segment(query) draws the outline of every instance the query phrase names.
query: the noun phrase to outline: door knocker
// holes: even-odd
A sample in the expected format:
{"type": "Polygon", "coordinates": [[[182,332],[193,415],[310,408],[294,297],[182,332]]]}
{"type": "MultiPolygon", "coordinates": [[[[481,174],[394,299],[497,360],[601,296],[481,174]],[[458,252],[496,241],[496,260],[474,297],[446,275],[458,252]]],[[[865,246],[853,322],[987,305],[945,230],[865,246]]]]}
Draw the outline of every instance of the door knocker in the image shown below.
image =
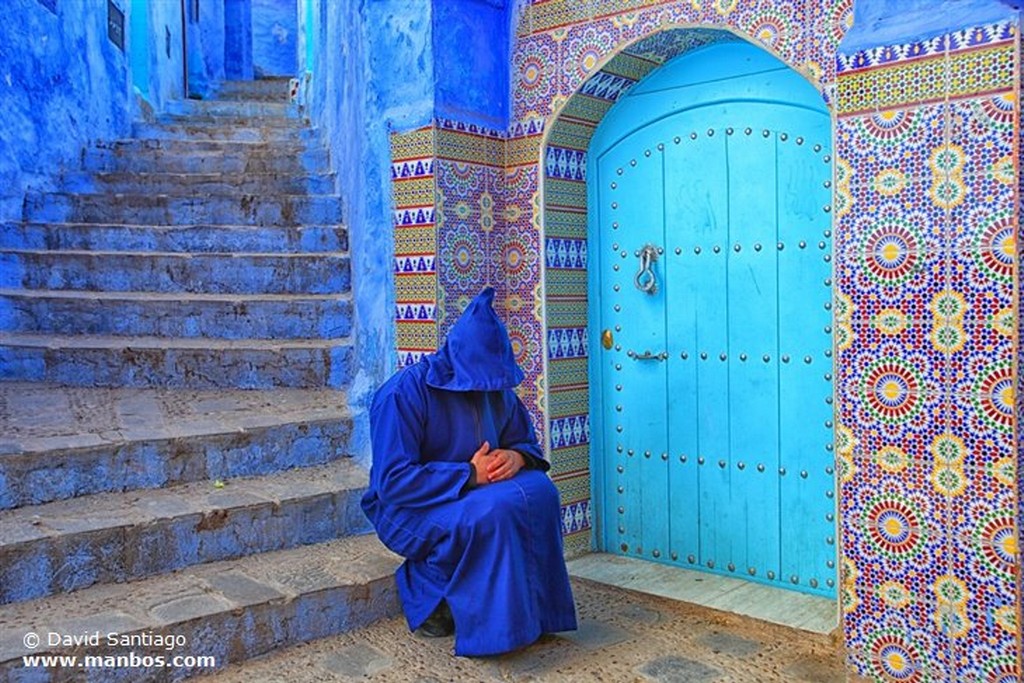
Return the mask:
{"type": "Polygon", "coordinates": [[[639,252],[640,267],[634,279],[635,285],[640,291],[653,295],[657,290],[657,279],[653,269],[653,264],[657,261],[658,255],[658,248],[650,244],[646,244],[639,252]]]}

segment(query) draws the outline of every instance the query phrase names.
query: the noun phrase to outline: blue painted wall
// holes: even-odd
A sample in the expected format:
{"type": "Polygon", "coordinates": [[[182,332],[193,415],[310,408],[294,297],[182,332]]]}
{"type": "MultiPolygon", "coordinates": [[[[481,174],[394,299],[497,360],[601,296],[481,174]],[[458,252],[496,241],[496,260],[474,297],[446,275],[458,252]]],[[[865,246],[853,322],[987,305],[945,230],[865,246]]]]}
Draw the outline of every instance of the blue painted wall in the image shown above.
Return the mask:
{"type": "Polygon", "coordinates": [[[228,79],[239,80],[249,80],[253,78],[252,31],[252,0],[224,0],[225,30],[225,74],[228,79]]]}
{"type": "Polygon", "coordinates": [[[1005,19],[1008,12],[1020,10],[1024,3],[1020,0],[889,0],[856,0],[854,4],[854,25],[842,40],[842,51],[847,53],[878,46],[911,42],[951,31],[966,26],[976,26],[1005,19]]]}
{"type": "Polygon", "coordinates": [[[189,85],[189,94],[205,98],[210,94],[211,88],[225,78],[225,2],[206,2],[198,3],[199,16],[192,15],[193,4],[186,2],[188,15],[187,34],[189,85]]]}
{"type": "MultiPolygon", "coordinates": [[[[0,141],[0,221],[20,218],[23,195],[27,189],[52,189],[62,172],[77,168],[82,148],[93,140],[120,137],[128,131],[132,106],[126,56],[107,39],[107,3],[57,0],[55,14],[37,0],[12,0],[4,6],[9,18],[0,24],[0,141]]],[[[126,16],[126,29],[131,23],[126,16]]]]}
{"type": "Polygon", "coordinates": [[[153,2],[149,0],[137,0],[132,3],[132,10],[139,8],[148,13],[149,34],[144,36],[129,35],[129,40],[147,40],[150,63],[148,83],[133,83],[149,104],[158,111],[170,100],[181,99],[184,95],[184,57],[182,35],[182,20],[180,2],[153,2]]]}
{"type": "MultiPolygon", "coordinates": [[[[252,52],[253,68],[256,76],[295,76],[297,72],[297,50],[298,0],[251,0],[252,40],[252,52]]],[[[328,1],[327,5],[336,4],[328,1]]]]}
{"type": "Polygon", "coordinates": [[[350,230],[358,368],[348,396],[356,420],[352,454],[365,463],[369,462],[368,407],[373,391],[393,371],[394,327],[394,294],[391,281],[393,254],[389,135],[392,130],[409,130],[429,124],[434,115],[433,59],[430,3],[417,0],[312,0],[313,76],[310,95],[311,118],[329,142],[332,162],[339,175],[339,190],[345,199],[345,218],[350,230]]]}
{"type": "Polygon", "coordinates": [[[506,0],[434,0],[433,47],[435,55],[436,107],[438,116],[502,130],[507,129],[509,112],[510,34],[510,14],[506,0]]]}

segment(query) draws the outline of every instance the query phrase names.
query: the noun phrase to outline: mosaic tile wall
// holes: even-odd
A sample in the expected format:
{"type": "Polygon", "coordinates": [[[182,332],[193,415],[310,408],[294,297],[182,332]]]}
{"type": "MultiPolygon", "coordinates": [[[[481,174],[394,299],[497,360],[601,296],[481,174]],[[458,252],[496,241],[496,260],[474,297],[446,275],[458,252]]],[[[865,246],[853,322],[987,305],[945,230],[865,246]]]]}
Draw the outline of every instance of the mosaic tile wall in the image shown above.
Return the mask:
{"type": "MultiPolygon", "coordinates": [[[[853,0],[536,0],[524,9],[512,55],[513,121],[503,136],[484,131],[406,157],[431,160],[438,221],[428,254],[437,255],[429,336],[403,335],[399,305],[399,345],[404,362],[436,343],[461,300],[486,284],[495,284],[527,378],[522,394],[543,430],[560,492],[567,554],[586,552],[591,544],[588,393],[586,152],[593,130],[613,103],[642,77],[670,58],[710,42],[744,39],[760,43],[818,85],[835,115],[835,313],[837,428],[843,625],[852,667],[875,680],[1019,680],[1020,586],[1018,559],[1015,394],[1018,325],[1016,241],[1020,178],[1019,37],[1016,25],[982,26],[918,43],[838,55],[840,40],[853,23],[853,0]],[[480,201],[494,208],[486,219],[480,201]]],[[[402,225],[395,232],[403,254],[420,253],[402,240],[402,225]]],[[[440,136],[457,125],[439,121],[430,129],[440,136]]],[[[398,300],[414,302],[413,288],[400,288],[398,300]]],[[[408,192],[402,208],[419,208],[408,192]]]]}
{"type": "Polygon", "coordinates": [[[836,103],[837,207],[835,232],[837,347],[838,439],[841,479],[840,495],[844,565],[842,598],[847,649],[862,674],[889,680],[1019,680],[1018,587],[1014,367],[1017,351],[1016,292],[1018,65],[1018,28],[1008,23],[972,28],[918,43],[839,55],[836,103]]]}

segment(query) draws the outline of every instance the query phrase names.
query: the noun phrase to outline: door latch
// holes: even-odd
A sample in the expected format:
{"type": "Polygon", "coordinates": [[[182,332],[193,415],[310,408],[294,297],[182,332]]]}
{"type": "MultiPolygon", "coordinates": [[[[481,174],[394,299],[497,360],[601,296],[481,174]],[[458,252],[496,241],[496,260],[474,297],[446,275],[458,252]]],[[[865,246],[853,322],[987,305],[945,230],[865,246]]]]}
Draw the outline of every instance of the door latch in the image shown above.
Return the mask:
{"type": "Polygon", "coordinates": [[[663,361],[668,359],[669,356],[667,352],[662,352],[657,354],[653,354],[648,350],[641,354],[639,354],[632,350],[627,351],[627,356],[637,361],[646,360],[663,361]]]}
{"type": "Polygon", "coordinates": [[[604,349],[609,350],[613,347],[614,342],[613,335],[610,329],[604,329],[601,335],[601,343],[604,349]]]}

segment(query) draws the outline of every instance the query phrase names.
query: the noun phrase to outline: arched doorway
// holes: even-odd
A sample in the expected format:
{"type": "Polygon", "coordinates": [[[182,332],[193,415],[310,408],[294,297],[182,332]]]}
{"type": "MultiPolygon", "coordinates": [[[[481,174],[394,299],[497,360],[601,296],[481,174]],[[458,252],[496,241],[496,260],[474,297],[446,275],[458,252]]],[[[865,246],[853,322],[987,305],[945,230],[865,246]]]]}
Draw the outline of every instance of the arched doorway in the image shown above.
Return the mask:
{"type": "Polygon", "coordinates": [[[603,486],[596,493],[598,544],[606,551],[833,597],[836,581],[831,342],[830,117],[818,94],[803,78],[763,50],[738,40],[708,46],[675,58],[629,91],[606,115],[592,137],[588,154],[591,308],[589,339],[601,341],[592,345],[593,462],[603,486]]]}

